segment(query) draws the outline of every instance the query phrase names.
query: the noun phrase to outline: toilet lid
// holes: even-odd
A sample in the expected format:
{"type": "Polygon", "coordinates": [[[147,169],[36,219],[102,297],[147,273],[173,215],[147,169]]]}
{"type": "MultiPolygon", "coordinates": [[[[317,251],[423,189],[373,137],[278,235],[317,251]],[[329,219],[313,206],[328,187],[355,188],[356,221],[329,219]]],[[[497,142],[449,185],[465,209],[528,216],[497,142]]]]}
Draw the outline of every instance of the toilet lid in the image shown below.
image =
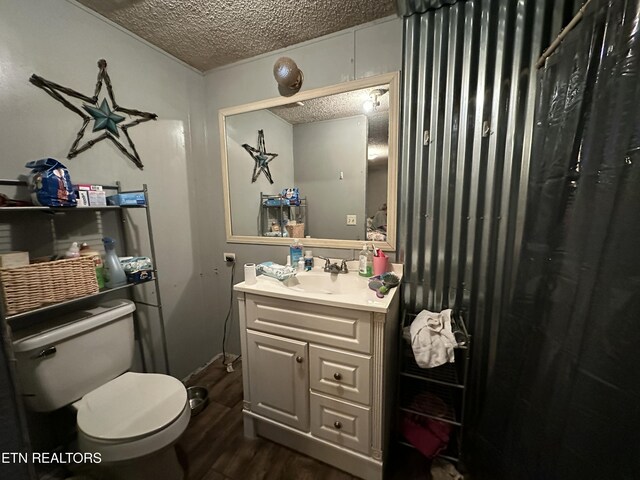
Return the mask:
{"type": "Polygon", "coordinates": [[[187,400],[186,388],[180,381],[167,375],[157,374],[143,374],[127,372],[87,394],[74,405],[78,408],[77,426],[85,434],[95,438],[107,440],[123,440],[146,436],[162,429],[172,422],[184,411],[187,400]]]}

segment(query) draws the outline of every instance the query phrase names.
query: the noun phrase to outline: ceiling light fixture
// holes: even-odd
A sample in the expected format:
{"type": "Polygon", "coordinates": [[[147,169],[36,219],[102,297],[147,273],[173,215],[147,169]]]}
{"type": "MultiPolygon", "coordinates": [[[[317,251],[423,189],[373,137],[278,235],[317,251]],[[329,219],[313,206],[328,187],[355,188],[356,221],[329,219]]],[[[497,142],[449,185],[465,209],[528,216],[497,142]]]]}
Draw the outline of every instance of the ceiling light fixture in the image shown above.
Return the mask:
{"type": "Polygon", "coordinates": [[[380,106],[380,102],[379,97],[385,94],[389,90],[379,89],[374,89],[369,93],[369,97],[363,104],[363,109],[365,113],[370,113],[376,111],[379,106],[380,106]]]}
{"type": "Polygon", "coordinates": [[[299,91],[302,85],[304,77],[302,72],[291,58],[285,57],[281,57],[274,63],[273,73],[278,85],[279,93],[283,96],[289,96],[293,95],[299,91]]]}

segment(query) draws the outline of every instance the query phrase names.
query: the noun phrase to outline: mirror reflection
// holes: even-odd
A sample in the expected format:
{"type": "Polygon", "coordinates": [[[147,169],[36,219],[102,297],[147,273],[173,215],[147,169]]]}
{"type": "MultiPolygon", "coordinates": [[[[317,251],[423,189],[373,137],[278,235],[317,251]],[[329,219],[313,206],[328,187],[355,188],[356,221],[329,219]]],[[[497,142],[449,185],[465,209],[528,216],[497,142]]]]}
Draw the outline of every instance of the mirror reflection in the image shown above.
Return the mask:
{"type": "Polygon", "coordinates": [[[228,205],[228,237],[231,242],[236,237],[257,237],[257,244],[262,239],[279,239],[295,237],[353,241],[372,240],[382,242],[390,241],[388,229],[390,114],[391,97],[389,75],[383,81],[347,91],[309,98],[276,99],[273,105],[263,102],[256,108],[235,107],[238,113],[221,111],[221,119],[224,123],[223,151],[228,205]]]}

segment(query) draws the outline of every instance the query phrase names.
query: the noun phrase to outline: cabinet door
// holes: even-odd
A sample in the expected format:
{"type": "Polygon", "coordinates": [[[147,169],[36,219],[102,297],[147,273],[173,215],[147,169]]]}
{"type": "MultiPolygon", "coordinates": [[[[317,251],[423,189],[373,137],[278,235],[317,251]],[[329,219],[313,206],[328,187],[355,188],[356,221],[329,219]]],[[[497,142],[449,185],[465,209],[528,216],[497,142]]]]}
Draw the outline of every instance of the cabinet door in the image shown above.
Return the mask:
{"type": "Polygon", "coordinates": [[[298,341],[259,332],[247,330],[247,342],[249,373],[249,385],[252,411],[279,422],[304,431],[308,431],[309,423],[308,346],[306,342],[298,341]]]}

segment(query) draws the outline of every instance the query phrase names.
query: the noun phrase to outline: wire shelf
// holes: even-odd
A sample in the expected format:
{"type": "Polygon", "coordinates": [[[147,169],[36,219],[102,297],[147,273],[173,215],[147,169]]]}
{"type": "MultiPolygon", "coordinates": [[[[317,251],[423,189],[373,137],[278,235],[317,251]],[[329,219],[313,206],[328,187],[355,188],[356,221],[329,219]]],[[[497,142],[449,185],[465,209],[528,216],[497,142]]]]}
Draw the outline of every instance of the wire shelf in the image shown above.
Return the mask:
{"type": "Polygon", "coordinates": [[[456,355],[456,363],[447,363],[437,367],[431,368],[423,368],[418,366],[411,347],[405,344],[403,350],[401,375],[412,378],[438,383],[452,387],[459,388],[464,388],[464,384],[460,380],[461,376],[458,371],[462,361],[460,355],[456,355]]]}
{"type": "Polygon", "coordinates": [[[461,425],[458,413],[461,401],[459,392],[449,387],[436,384],[430,385],[428,389],[424,389],[424,385],[411,379],[403,378],[400,387],[400,408],[402,411],[435,419],[440,420],[456,425],[461,425]]]}
{"type": "MultiPolygon", "coordinates": [[[[432,368],[421,368],[416,363],[408,333],[409,327],[418,314],[404,313],[402,325],[404,335],[400,342],[398,400],[399,420],[405,415],[413,415],[447,423],[452,427],[448,448],[436,455],[457,464],[462,457],[462,444],[464,424],[464,411],[469,363],[471,339],[462,316],[458,313],[453,313],[451,327],[458,343],[454,350],[455,362],[432,368]]],[[[416,448],[400,435],[398,442],[403,445],[416,448]]]]}
{"type": "MultiPolygon", "coordinates": [[[[452,434],[449,444],[446,449],[438,454],[437,457],[441,457],[455,464],[455,463],[459,462],[459,433],[457,432],[452,434]]],[[[405,440],[399,440],[398,442],[399,444],[416,450],[416,447],[409,442],[405,440]]]]}

